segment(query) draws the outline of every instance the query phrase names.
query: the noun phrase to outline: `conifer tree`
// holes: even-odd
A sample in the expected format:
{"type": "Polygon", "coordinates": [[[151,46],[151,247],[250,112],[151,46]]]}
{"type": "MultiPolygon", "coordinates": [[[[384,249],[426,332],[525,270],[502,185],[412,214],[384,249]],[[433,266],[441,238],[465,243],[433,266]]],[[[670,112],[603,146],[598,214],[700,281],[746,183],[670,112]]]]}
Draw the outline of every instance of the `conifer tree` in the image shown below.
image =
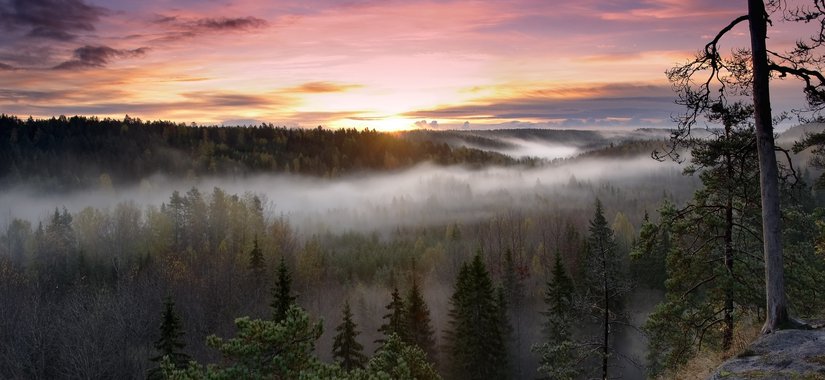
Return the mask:
{"type": "Polygon", "coordinates": [[[651,338],[649,360],[653,374],[662,369],[673,369],[685,363],[702,345],[725,350],[731,347],[737,318],[746,311],[759,312],[764,306],[764,284],[761,278],[752,274],[761,270],[764,264],[759,254],[762,244],[759,232],[762,228],[759,208],[758,173],[754,131],[749,121],[754,109],[737,103],[728,106],[716,105],[710,117],[723,123],[724,127],[716,136],[694,143],[691,149],[691,164],[685,170],[685,174],[698,174],[703,186],[694,193],[693,199],[680,209],[666,203],[660,211],[662,220],[658,228],[648,227],[652,232],[645,231],[640,240],[642,250],[654,250],[656,239],[672,234],[674,243],[668,254],[666,263],[668,276],[665,299],[650,316],[645,327],[651,338]]]}
{"type": "Polygon", "coordinates": [[[632,278],[639,284],[651,289],[661,290],[665,290],[665,281],[667,277],[666,260],[668,254],[671,248],[670,235],[668,228],[661,228],[657,225],[651,222],[648,213],[645,212],[638,240],[631,251],[631,268],[632,278]]]}
{"type": "Polygon", "coordinates": [[[426,354],[417,346],[405,344],[397,334],[390,334],[387,338],[386,342],[375,354],[369,361],[366,372],[366,377],[371,378],[388,378],[402,380],[439,380],[440,378],[427,359],[426,354]]]}
{"type": "Polygon", "coordinates": [[[291,292],[291,276],[286,264],[284,257],[281,257],[280,263],[278,267],[276,283],[272,290],[273,296],[273,300],[270,305],[273,311],[273,320],[277,322],[283,321],[286,317],[287,312],[295,302],[296,298],[291,292]]]}
{"type": "Polygon", "coordinates": [[[257,276],[255,277],[260,277],[260,274],[263,272],[265,264],[262,252],[259,247],[258,242],[257,235],[253,241],[253,247],[249,254],[249,269],[257,276]]]}
{"type": "Polygon", "coordinates": [[[357,336],[361,333],[357,330],[357,326],[353,320],[353,316],[351,312],[349,301],[345,301],[342,313],[343,318],[342,322],[336,329],[337,333],[334,338],[333,349],[333,356],[340,364],[345,371],[349,372],[357,368],[363,368],[368,359],[363,353],[363,346],[357,342],[357,336]]]}
{"type": "MultiPolygon", "coordinates": [[[[164,308],[160,328],[160,338],[153,345],[159,354],[149,360],[160,365],[165,358],[176,368],[184,368],[190,359],[189,355],[182,351],[185,345],[182,340],[183,333],[180,318],[175,311],[174,302],[171,297],[167,297],[164,301],[164,308]]],[[[148,377],[151,379],[163,379],[163,373],[160,367],[157,367],[149,371],[148,377]]]]}
{"type": "Polygon", "coordinates": [[[409,343],[418,347],[427,354],[428,359],[434,364],[436,361],[436,353],[434,333],[431,323],[430,311],[423,298],[420,287],[414,277],[405,302],[407,308],[406,315],[407,334],[409,343]]]}
{"type": "Polygon", "coordinates": [[[407,340],[407,325],[406,308],[403,300],[400,295],[398,288],[395,286],[391,294],[391,299],[390,303],[386,305],[387,313],[382,318],[386,321],[380,327],[378,331],[383,334],[383,337],[376,340],[376,343],[383,344],[391,334],[396,334],[405,341],[407,340]]]}
{"type": "Polygon", "coordinates": [[[449,314],[449,328],[445,336],[450,374],[453,379],[507,379],[507,355],[504,332],[496,295],[490,276],[482,261],[481,257],[478,253],[472,261],[463,265],[458,276],[454,293],[450,300],[451,306],[449,314]]]}
{"type": "Polygon", "coordinates": [[[533,347],[533,351],[540,355],[539,371],[545,378],[562,380],[575,378],[579,374],[577,345],[572,341],[571,329],[574,318],[574,290],[573,283],[566,271],[561,260],[561,255],[557,251],[552,272],[552,278],[547,282],[544,300],[547,310],[542,313],[546,319],[544,323],[544,331],[546,335],[546,341],[533,347]]]}
{"type": "Polygon", "coordinates": [[[604,379],[609,378],[610,358],[616,356],[613,344],[616,331],[615,325],[620,322],[623,317],[621,311],[624,296],[630,291],[629,283],[626,275],[623,261],[619,256],[616,242],[612,231],[604,215],[601,202],[597,200],[594,218],[590,221],[587,258],[588,270],[585,277],[584,299],[587,312],[593,317],[598,326],[599,336],[594,338],[594,345],[598,347],[599,354],[601,361],[601,370],[600,377],[604,379]]]}

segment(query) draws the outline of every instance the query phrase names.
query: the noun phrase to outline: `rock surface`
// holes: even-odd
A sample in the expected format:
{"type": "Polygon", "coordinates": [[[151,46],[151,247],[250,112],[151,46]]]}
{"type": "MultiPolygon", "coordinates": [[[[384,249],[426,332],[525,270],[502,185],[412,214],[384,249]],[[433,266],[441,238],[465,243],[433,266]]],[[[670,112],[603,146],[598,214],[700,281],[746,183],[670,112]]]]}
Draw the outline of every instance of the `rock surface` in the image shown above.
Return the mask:
{"type": "Polygon", "coordinates": [[[814,330],[783,330],[761,337],[742,353],[724,363],[709,379],[714,380],[759,379],[776,379],[825,380],[825,330],[821,329],[814,330]]]}

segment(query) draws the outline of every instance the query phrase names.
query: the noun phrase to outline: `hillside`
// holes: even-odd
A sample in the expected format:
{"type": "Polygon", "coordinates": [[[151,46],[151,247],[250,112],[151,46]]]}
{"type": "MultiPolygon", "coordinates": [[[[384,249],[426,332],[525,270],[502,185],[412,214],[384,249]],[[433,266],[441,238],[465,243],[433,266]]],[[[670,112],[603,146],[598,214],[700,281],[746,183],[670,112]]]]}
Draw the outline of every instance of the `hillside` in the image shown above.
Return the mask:
{"type": "Polygon", "coordinates": [[[23,182],[54,190],[95,185],[102,180],[118,183],[132,183],[148,176],[159,174],[181,177],[212,175],[242,175],[266,172],[273,173],[294,173],[317,176],[335,176],[366,171],[399,169],[424,162],[433,162],[440,165],[462,164],[471,166],[528,164],[530,160],[517,160],[503,154],[467,147],[454,147],[444,143],[404,139],[396,135],[372,130],[338,129],[291,129],[269,125],[249,127],[197,126],[161,121],[144,121],[127,117],[122,120],[80,117],[22,120],[12,116],[0,115],[0,186],[23,182]]]}

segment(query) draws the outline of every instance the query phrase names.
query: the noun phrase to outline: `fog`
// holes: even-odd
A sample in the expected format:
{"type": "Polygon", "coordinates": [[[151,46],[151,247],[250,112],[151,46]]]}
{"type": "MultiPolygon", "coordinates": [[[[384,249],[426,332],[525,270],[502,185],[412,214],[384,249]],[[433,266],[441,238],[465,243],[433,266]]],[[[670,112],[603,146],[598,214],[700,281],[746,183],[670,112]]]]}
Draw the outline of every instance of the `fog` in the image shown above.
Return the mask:
{"type": "MultiPolygon", "coordinates": [[[[366,174],[330,179],[290,175],[262,175],[243,177],[212,177],[192,179],[170,178],[158,175],[143,179],[136,186],[92,189],[56,195],[32,191],[27,185],[20,185],[0,193],[0,227],[15,218],[33,221],[43,220],[59,207],[74,213],[88,207],[111,209],[119,202],[133,202],[141,208],[150,205],[158,206],[167,201],[174,190],[183,193],[194,187],[207,196],[215,186],[231,194],[254,194],[262,198],[268,217],[287,217],[292,225],[305,232],[348,232],[386,231],[401,226],[426,226],[447,222],[477,220],[504,210],[532,208],[539,202],[550,202],[572,197],[590,203],[595,195],[570,190],[568,184],[583,182],[594,184],[634,184],[656,175],[680,176],[681,167],[673,162],[658,162],[644,156],[630,159],[597,160],[593,159],[573,159],[535,168],[513,167],[490,167],[479,169],[422,164],[406,170],[381,174],[366,174]]],[[[555,148],[540,144],[524,145],[525,150],[552,152],[555,148]]]]}
{"type": "Polygon", "coordinates": [[[549,160],[572,157],[578,153],[580,153],[580,149],[574,146],[542,143],[538,142],[521,139],[501,139],[501,141],[512,147],[509,148],[497,149],[489,149],[516,158],[534,157],[549,160]]]}
{"type": "MultiPolygon", "coordinates": [[[[111,211],[126,201],[142,209],[168,203],[171,194],[197,188],[208,202],[215,187],[232,195],[261,197],[266,219],[285,218],[290,226],[288,238],[255,235],[270,256],[277,252],[292,260],[300,306],[324,320],[325,330],[316,347],[319,357],[331,361],[332,340],[343,300],[351,301],[367,352],[375,349],[391,283],[396,277],[406,292],[409,272],[404,257],[419,259],[422,290],[431,315],[436,340],[441,343],[449,322],[449,301],[460,265],[479,249],[489,253],[490,274],[501,282],[501,253],[511,247],[526,272],[523,302],[516,306],[514,365],[519,378],[534,378],[537,359],[529,350],[541,337],[542,294],[551,252],[567,251],[573,264],[582,240],[567,233],[572,225],[584,232],[596,198],[604,200],[606,218],[612,221],[619,211],[637,227],[645,211],[653,212],[664,198],[680,202],[694,192],[696,179],[684,177],[679,163],[653,161],[646,152],[601,152],[611,158],[599,158],[583,153],[588,149],[583,140],[565,142],[502,136],[496,149],[515,157],[527,156],[544,158],[538,166],[490,166],[486,167],[440,166],[428,162],[403,170],[325,178],[283,174],[181,178],[158,175],[135,180],[133,185],[104,186],[65,193],[36,191],[34,186],[23,183],[0,191],[0,228],[5,228],[16,218],[47,224],[55,209],[64,209],[75,215],[88,207],[111,211]],[[314,272],[307,242],[319,238],[326,246],[322,267],[314,272]],[[359,238],[336,240],[337,235],[351,232],[391,238],[368,244],[359,238]],[[438,228],[454,223],[461,224],[461,239],[447,241],[438,228]],[[407,228],[395,239],[416,238],[407,244],[392,245],[392,232],[407,228]],[[435,239],[417,229],[433,227],[435,239]]],[[[268,315],[268,292],[253,291],[246,263],[250,237],[243,230],[237,235],[228,227],[209,245],[197,248],[217,253],[226,242],[226,255],[181,256],[189,269],[185,276],[162,275],[159,286],[154,276],[135,285],[135,299],[152,307],[133,319],[154,332],[162,292],[172,292],[190,329],[187,345],[197,359],[214,359],[214,354],[202,344],[207,334],[229,335],[235,331],[230,321],[237,315],[268,315]],[[231,295],[215,299],[216,291],[231,295]]],[[[81,242],[95,249],[82,252],[86,261],[123,251],[142,253],[145,247],[129,246],[130,233],[117,231],[127,238],[81,242]]],[[[640,325],[661,294],[635,293],[628,308],[633,324],[640,325]]],[[[643,337],[629,330],[620,334],[622,355],[643,358],[646,344],[643,337]]],[[[625,375],[633,379],[642,373],[626,364],[625,375]]],[[[157,266],[164,269],[166,257],[161,249],[157,266]]],[[[118,298],[132,290],[118,287],[118,298]]],[[[140,223],[138,215],[123,231],[140,223]]],[[[268,257],[269,273],[276,258],[268,257]]],[[[605,147],[607,140],[590,139],[605,147]]],[[[69,319],[65,326],[81,326],[69,319]]],[[[87,331],[77,328],[76,334],[81,337],[87,331]]],[[[585,323],[575,328],[585,329],[591,326],[585,323]]],[[[19,298],[20,306],[30,302],[19,298]]]]}

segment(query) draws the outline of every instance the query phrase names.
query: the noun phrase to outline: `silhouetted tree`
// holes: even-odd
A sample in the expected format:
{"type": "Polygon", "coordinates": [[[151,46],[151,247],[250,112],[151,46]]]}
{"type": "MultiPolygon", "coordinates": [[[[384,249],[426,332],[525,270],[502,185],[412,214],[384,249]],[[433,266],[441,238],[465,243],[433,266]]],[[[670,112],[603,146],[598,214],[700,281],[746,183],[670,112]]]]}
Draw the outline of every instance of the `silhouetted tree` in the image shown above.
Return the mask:
{"type": "Polygon", "coordinates": [[[287,312],[294,303],[297,298],[292,294],[291,287],[292,283],[291,276],[284,257],[282,255],[277,271],[276,283],[272,290],[273,300],[270,306],[273,311],[273,320],[277,322],[279,321],[283,321],[287,312]]]}
{"type": "Polygon", "coordinates": [[[191,358],[183,350],[185,344],[182,340],[184,333],[182,329],[181,321],[175,310],[174,303],[171,297],[167,297],[164,301],[164,308],[160,328],[160,337],[155,341],[154,346],[159,354],[149,359],[159,366],[149,371],[148,376],[151,379],[161,379],[165,378],[160,365],[163,360],[168,360],[170,364],[176,368],[185,368],[191,358]]]}
{"type": "Polygon", "coordinates": [[[436,363],[436,350],[434,334],[434,329],[432,328],[429,308],[423,298],[420,286],[414,277],[405,302],[406,308],[406,333],[409,343],[418,347],[424,351],[427,355],[428,360],[432,363],[436,363]]]}
{"type": "Polygon", "coordinates": [[[619,255],[613,232],[609,226],[603,212],[601,200],[597,200],[594,215],[590,222],[588,242],[587,263],[587,271],[585,276],[584,307],[597,323],[599,335],[593,343],[598,349],[601,362],[601,379],[609,379],[610,359],[616,356],[614,343],[616,327],[624,319],[621,312],[625,295],[629,293],[630,289],[622,259],[619,255]]]}
{"type": "Polygon", "coordinates": [[[363,368],[368,358],[363,354],[363,346],[357,342],[357,337],[360,333],[357,329],[356,323],[352,320],[353,316],[350,308],[349,301],[345,301],[342,311],[342,322],[336,329],[337,333],[334,338],[333,347],[333,356],[345,371],[349,372],[357,368],[363,368]]]}
{"type": "Polygon", "coordinates": [[[391,301],[384,307],[387,309],[387,313],[382,317],[384,322],[380,327],[378,331],[383,334],[383,337],[376,340],[377,343],[383,344],[391,334],[396,334],[404,340],[407,341],[408,333],[406,308],[403,300],[400,295],[398,288],[395,286],[391,294],[391,301]]]}
{"type": "Polygon", "coordinates": [[[253,273],[257,277],[261,277],[260,276],[265,268],[264,258],[258,244],[258,239],[256,235],[253,241],[253,247],[249,254],[249,268],[253,273]]]}
{"type": "Polygon", "coordinates": [[[539,367],[538,372],[545,378],[557,380],[568,379],[573,379],[580,374],[578,345],[573,342],[571,330],[574,320],[575,313],[574,308],[574,286],[561,261],[561,254],[557,251],[551,274],[552,278],[547,282],[544,299],[546,311],[542,313],[545,317],[544,326],[544,331],[546,335],[546,341],[533,347],[533,351],[539,355],[539,367]]]}
{"type": "Polygon", "coordinates": [[[508,369],[505,335],[496,293],[491,280],[479,254],[477,254],[470,263],[464,263],[457,278],[454,293],[450,300],[449,327],[445,336],[447,347],[447,361],[452,379],[507,379],[508,369]]]}

